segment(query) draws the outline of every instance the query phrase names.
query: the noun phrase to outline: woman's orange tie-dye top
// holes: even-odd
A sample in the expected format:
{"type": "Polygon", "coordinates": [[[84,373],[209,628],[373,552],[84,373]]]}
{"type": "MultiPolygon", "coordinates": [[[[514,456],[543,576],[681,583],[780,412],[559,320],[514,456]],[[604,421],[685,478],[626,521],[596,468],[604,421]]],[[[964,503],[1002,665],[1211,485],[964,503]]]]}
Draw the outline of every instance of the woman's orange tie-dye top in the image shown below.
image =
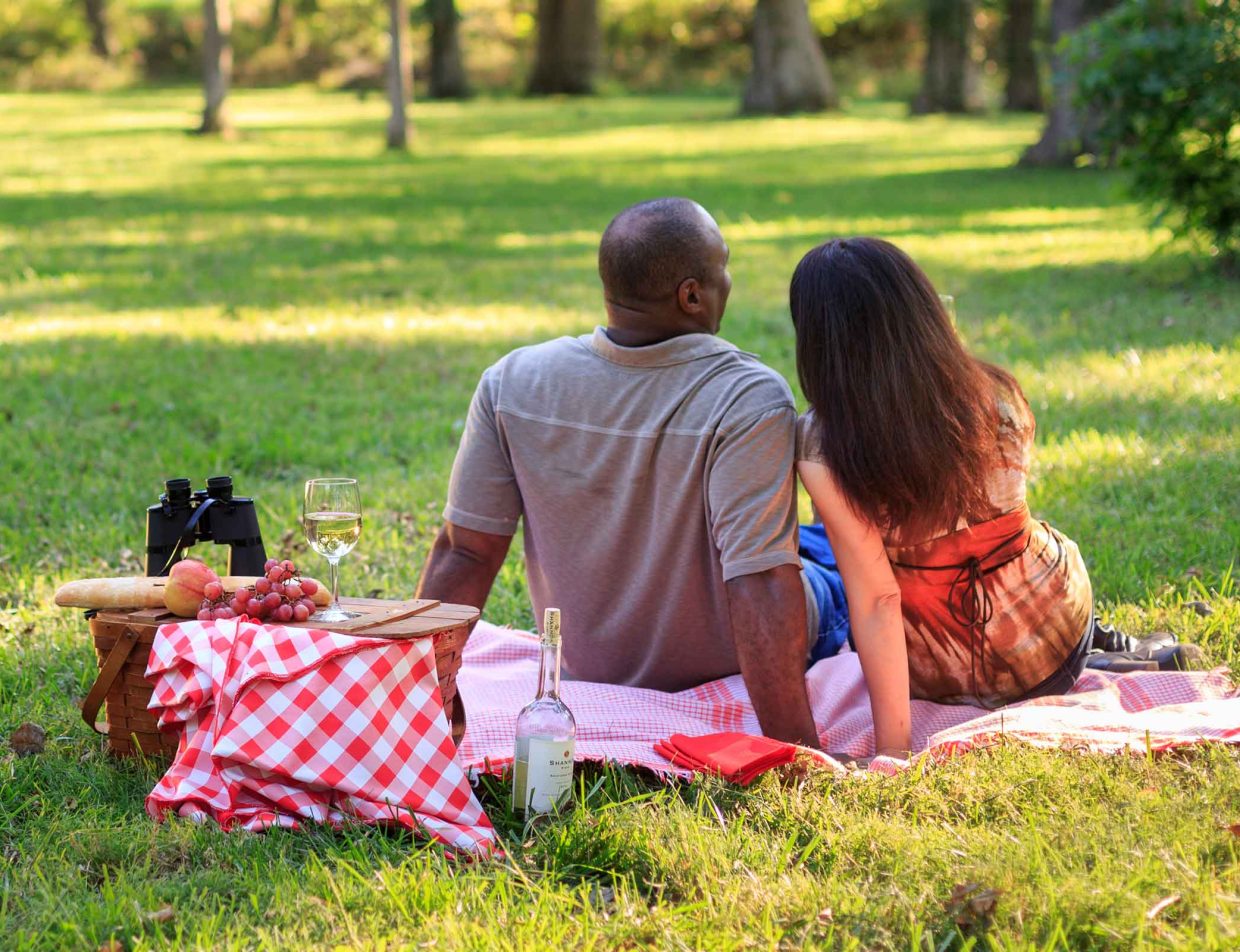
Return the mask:
{"type": "MultiPolygon", "coordinates": [[[[993,467],[987,475],[989,510],[947,532],[916,542],[902,538],[898,525],[882,532],[887,553],[900,589],[909,660],[911,696],[949,703],[970,703],[992,708],[1017,700],[1056,672],[1082,640],[1092,617],[1092,591],[1087,571],[1076,544],[1045,523],[1032,520],[1026,505],[1026,482],[1035,430],[1033,413],[1020,390],[1001,387],[997,395],[998,425],[993,467]]],[[[822,461],[811,410],[798,421],[798,459],[822,461]]]]}

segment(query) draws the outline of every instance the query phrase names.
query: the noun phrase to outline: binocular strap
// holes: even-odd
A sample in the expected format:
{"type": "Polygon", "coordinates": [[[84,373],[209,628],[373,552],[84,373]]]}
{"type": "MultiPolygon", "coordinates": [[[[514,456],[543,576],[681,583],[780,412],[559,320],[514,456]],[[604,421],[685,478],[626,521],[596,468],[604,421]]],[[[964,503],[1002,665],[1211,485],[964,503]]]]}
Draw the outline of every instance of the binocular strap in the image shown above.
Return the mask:
{"type": "Polygon", "coordinates": [[[107,721],[97,722],[96,717],[107,695],[138,640],[138,632],[130,627],[126,627],[111,649],[101,668],[98,676],[83,702],[81,711],[83,719],[97,733],[106,735],[110,732],[107,721]]]}
{"type": "Polygon", "coordinates": [[[187,537],[191,535],[207,509],[218,500],[213,497],[208,497],[194,510],[186,524],[175,547],[158,573],[161,576],[166,575],[177,557],[185,547],[184,542],[187,537]]]}

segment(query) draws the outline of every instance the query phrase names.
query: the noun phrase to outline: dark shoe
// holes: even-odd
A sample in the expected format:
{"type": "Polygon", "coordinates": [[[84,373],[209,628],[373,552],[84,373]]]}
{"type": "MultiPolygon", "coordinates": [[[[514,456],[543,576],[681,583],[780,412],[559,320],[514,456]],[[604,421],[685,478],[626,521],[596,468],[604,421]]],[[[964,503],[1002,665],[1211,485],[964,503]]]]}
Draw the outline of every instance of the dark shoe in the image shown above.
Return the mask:
{"type": "Polygon", "coordinates": [[[1113,673],[1128,673],[1140,671],[1150,672],[1159,670],[1158,663],[1152,660],[1137,658],[1134,654],[1125,652],[1108,652],[1096,651],[1088,654],[1084,666],[1089,669],[1107,671],[1113,673]]]}
{"type": "Polygon", "coordinates": [[[1190,643],[1177,643],[1153,652],[1153,658],[1158,661],[1159,670],[1170,671],[1188,671],[1202,666],[1204,656],[1201,647],[1190,643]]]}
{"type": "Polygon", "coordinates": [[[1160,633],[1133,643],[1133,651],[1093,651],[1087,655],[1085,667],[1093,669],[1122,673],[1134,671],[1183,671],[1198,666],[1203,656],[1201,649],[1193,644],[1176,642],[1168,633],[1160,633]]]}

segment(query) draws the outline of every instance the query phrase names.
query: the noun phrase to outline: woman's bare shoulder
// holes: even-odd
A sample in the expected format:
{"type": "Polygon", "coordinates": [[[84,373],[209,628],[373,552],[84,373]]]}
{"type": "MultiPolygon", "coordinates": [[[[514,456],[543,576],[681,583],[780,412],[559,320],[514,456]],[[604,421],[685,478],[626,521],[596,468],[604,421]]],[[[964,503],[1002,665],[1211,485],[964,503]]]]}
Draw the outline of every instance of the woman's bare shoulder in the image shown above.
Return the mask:
{"type": "Polygon", "coordinates": [[[801,461],[824,462],[824,460],[815,417],[812,408],[798,418],[796,426],[796,460],[801,461]]]}

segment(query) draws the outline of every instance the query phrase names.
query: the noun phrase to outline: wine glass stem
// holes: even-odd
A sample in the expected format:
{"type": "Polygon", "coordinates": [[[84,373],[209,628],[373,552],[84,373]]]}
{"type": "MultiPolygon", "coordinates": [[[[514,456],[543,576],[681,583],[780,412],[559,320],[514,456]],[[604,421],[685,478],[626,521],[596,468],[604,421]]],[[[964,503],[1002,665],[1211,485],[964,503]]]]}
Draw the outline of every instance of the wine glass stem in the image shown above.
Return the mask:
{"type": "Polygon", "coordinates": [[[332,597],[331,606],[333,610],[338,610],[341,608],[338,595],[339,563],[339,558],[329,558],[329,573],[332,597]]]}

